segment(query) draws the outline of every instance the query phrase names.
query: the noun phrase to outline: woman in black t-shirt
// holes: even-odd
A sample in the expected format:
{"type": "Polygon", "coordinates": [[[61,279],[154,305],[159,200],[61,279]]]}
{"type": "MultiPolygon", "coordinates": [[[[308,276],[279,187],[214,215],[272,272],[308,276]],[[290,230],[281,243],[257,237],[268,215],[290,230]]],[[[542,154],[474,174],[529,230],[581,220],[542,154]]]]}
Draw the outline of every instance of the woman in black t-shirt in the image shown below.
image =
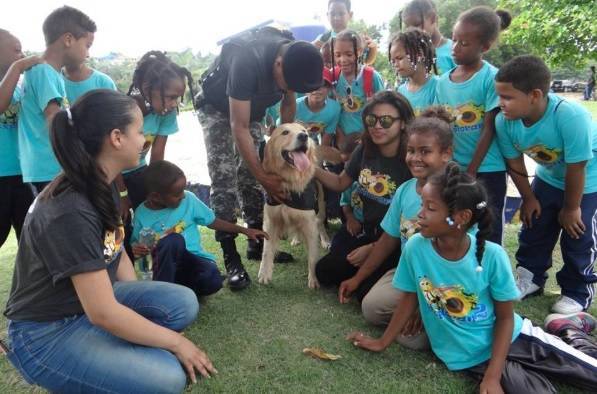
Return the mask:
{"type": "Polygon", "coordinates": [[[60,111],[53,118],[50,135],[53,149],[63,171],[35,200],[26,218],[19,245],[11,291],[5,313],[9,321],[8,358],[28,382],[37,384],[53,392],[84,392],[91,391],[114,392],[182,392],[186,384],[185,370],[195,382],[195,369],[206,377],[215,372],[210,360],[199,348],[179,333],[196,319],[198,311],[197,299],[192,291],[182,286],[163,282],[137,282],[133,266],[122,246],[124,233],[112,182],[122,171],[137,166],[144,144],[142,114],[134,100],[120,93],[107,90],[95,90],[81,97],[72,108],[60,111]]]}
{"type": "MultiPolygon", "coordinates": [[[[406,136],[404,131],[406,126],[415,116],[407,99],[401,95],[390,91],[384,91],[376,94],[363,110],[362,117],[366,129],[362,136],[362,144],[354,152],[345,170],[338,175],[317,168],[315,176],[327,188],[340,192],[351,186],[354,181],[358,182],[357,192],[363,204],[363,234],[351,235],[344,225],[335,236],[330,252],[317,263],[316,270],[317,280],[324,286],[338,285],[356,274],[367,255],[371,253],[377,240],[382,232],[379,226],[389,206],[395,192],[402,183],[412,177],[405,162],[406,136]]],[[[360,301],[383,274],[397,265],[400,253],[399,249],[393,253],[379,266],[366,273],[358,288],[353,290],[360,301]]]]}

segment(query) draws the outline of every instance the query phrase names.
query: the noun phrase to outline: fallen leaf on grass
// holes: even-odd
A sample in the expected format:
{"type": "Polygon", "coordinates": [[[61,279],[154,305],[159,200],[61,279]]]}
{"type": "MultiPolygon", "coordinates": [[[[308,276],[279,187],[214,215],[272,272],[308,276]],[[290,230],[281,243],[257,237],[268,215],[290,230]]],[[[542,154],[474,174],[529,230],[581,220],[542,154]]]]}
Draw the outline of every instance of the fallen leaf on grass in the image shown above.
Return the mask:
{"type": "Polygon", "coordinates": [[[322,349],[320,348],[305,348],[304,350],[303,348],[303,353],[317,359],[328,361],[334,361],[339,359],[342,357],[339,355],[335,355],[327,353],[322,349]]]}

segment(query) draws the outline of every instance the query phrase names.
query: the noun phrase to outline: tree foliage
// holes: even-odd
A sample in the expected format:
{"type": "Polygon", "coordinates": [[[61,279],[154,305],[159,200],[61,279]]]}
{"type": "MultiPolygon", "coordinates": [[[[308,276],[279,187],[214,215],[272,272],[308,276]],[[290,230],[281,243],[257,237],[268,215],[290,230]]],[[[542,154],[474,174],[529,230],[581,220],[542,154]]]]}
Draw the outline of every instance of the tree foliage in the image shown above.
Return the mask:
{"type": "Polygon", "coordinates": [[[597,8],[595,0],[499,0],[499,6],[511,10],[516,15],[510,28],[503,37],[506,43],[524,43],[527,50],[541,57],[552,67],[570,64],[581,67],[589,60],[597,60],[597,8]]]}

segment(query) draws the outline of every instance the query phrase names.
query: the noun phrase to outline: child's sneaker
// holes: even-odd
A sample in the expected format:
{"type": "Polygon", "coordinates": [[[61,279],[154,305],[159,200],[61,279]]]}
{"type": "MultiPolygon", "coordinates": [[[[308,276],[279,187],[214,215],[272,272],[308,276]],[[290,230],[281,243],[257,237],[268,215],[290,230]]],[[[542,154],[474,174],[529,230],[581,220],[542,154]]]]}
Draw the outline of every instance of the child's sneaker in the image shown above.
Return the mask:
{"type": "Polygon", "coordinates": [[[566,315],[575,313],[580,312],[584,309],[582,305],[571,298],[566,296],[561,295],[558,299],[552,306],[551,310],[555,313],[566,314],[566,315]]]}
{"type": "Polygon", "coordinates": [[[543,292],[543,288],[539,286],[532,281],[534,276],[532,272],[521,266],[516,268],[517,277],[516,284],[520,292],[520,296],[519,301],[529,297],[537,295],[541,295],[543,292]]]}
{"type": "Polygon", "coordinates": [[[556,335],[562,332],[563,329],[571,328],[579,330],[589,335],[595,328],[597,324],[597,320],[591,315],[585,312],[580,312],[567,315],[555,313],[548,315],[545,320],[544,325],[546,332],[556,335]]]}

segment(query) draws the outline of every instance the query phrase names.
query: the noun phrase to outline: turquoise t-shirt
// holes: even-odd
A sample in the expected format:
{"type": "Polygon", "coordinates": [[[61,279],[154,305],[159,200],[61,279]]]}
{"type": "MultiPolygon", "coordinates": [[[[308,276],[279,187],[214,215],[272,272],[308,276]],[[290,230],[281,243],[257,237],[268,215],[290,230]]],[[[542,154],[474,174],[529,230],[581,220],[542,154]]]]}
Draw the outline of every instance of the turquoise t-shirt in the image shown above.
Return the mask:
{"type": "Polygon", "coordinates": [[[19,83],[15,89],[9,106],[5,112],[0,115],[0,177],[20,175],[21,171],[18,154],[18,145],[17,122],[18,115],[20,108],[20,103],[22,92],[22,87],[19,83]]]}
{"type": "Polygon", "coordinates": [[[435,50],[436,56],[436,64],[438,75],[442,75],[449,71],[456,66],[452,56],[452,51],[453,41],[447,38],[446,42],[435,50]]]}
{"type": "Polygon", "coordinates": [[[280,111],[281,101],[279,101],[279,102],[267,108],[266,111],[264,118],[262,121],[262,124],[267,127],[267,126],[278,125],[280,120],[280,111]]]}
{"type": "Polygon", "coordinates": [[[52,149],[49,137],[49,131],[44,112],[49,103],[54,100],[61,106],[69,106],[64,85],[64,81],[61,74],[48,64],[44,63],[35,66],[24,73],[23,96],[21,100],[21,108],[18,118],[18,139],[21,168],[24,182],[45,182],[53,180],[61,171],[52,149]]]}
{"type": "MultiPolygon", "coordinates": [[[[431,240],[416,233],[408,242],[402,251],[401,258],[393,280],[393,287],[406,292],[416,292],[423,323],[433,351],[446,365],[451,370],[467,369],[491,358],[495,322],[494,301],[515,301],[519,296],[508,257],[503,248],[487,240],[482,260],[483,271],[477,272],[478,263],[475,256],[476,246],[475,237],[469,234],[471,245],[468,252],[461,260],[455,261],[446,260],[435,251],[431,240]]],[[[522,318],[514,312],[513,342],[518,336],[522,326],[522,318]]]]}
{"type": "Polygon", "coordinates": [[[413,235],[419,231],[418,218],[417,216],[420,210],[422,201],[420,195],[416,192],[417,179],[413,178],[400,185],[393,198],[389,208],[381,223],[381,227],[386,233],[394,238],[400,238],[402,247],[406,244],[407,240],[413,235]]]}
{"type": "Polygon", "coordinates": [[[328,134],[335,134],[339,119],[341,110],[340,104],[336,101],[332,99],[326,99],[325,105],[319,112],[312,112],[307,105],[307,95],[296,100],[296,111],[295,120],[304,124],[311,137],[321,135],[323,131],[328,134]]]}
{"type": "Polygon", "coordinates": [[[554,94],[549,94],[547,107],[541,119],[527,128],[521,119],[513,120],[508,120],[501,113],[496,116],[496,135],[504,157],[511,159],[519,157],[524,153],[537,163],[536,174],[539,178],[554,187],[565,191],[565,179],[567,164],[586,161],[584,194],[597,192],[597,123],[592,121],[590,113],[580,104],[563,99],[554,94]]]}
{"type": "MultiPolygon", "coordinates": [[[[451,82],[450,73],[446,73],[441,76],[437,84],[436,103],[444,106],[453,114],[456,119],[453,126],[454,146],[454,160],[464,167],[468,166],[474,154],[484,126],[485,113],[497,108],[499,100],[495,90],[494,78],[498,69],[484,61],[482,67],[469,80],[459,83],[451,82]]],[[[494,138],[487,153],[477,172],[485,172],[506,171],[505,163],[496,139],[494,138]]]]}
{"type": "MultiPolygon", "coordinates": [[[[156,136],[167,136],[176,133],[178,130],[177,115],[177,111],[171,111],[164,115],[159,115],[152,112],[144,116],[143,127],[146,142],[152,144],[155,140],[156,136]]],[[[146,149],[141,155],[140,164],[133,169],[122,172],[125,174],[134,171],[146,165],[146,156],[150,149],[146,149]]]]}
{"type": "Polygon", "coordinates": [[[115,83],[108,75],[93,69],[91,75],[85,80],[77,82],[73,82],[63,75],[67,97],[70,103],[73,103],[82,95],[89,91],[99,89],[104,89],[117,90],[115,83]]]}
{"type": "MultiPolygon", "coordinates": [[[[339,121],[339,125],[342,129],[345,135],[364,131],[364,127],[361,116],[363,109],[367,102],[367,98],[363,88],[363,73],[364,67],[361,67],[358,77],[349,85],[345,78],[341,73],[338,79],[336,89],[336,95],[338,100],[342,107],[339,121]],[[352,100],[352,106],[349,100],[349,89],[352,100]]],[[[384,89],[384,83],[381,76],[377,71],[373,71],[372,85],[374,93],[384,89]]]]}
{"type": "Polygon", "coordinates": [[[433,105],[435,101],[437,80],[440,79],[436,76],[431,76],[425,84],[416,92],[412,92],[408,90],[408,81],[403,83],[397,88],[397,92],[406,97],[412,106],[416,116],[417,116],[428,107],[433,105]]]}
{"type": "Polygon", "coordinates": [[[349,188],[342,192],[340,200],[340,206],[350,206],[352,210],[353,215],[358,222],[364,223],[363,210],[363,202],[358,191],[359,187],[359,183],[355,181],[349,188]]]}
{"type": "Polygon", "coordinates": [[[131,244],[136,243],[139,239],[139,234],[142,229],[151,229],[155,234],[156,243],[160,239],[170,234],[175,233],[181,234],[185,240],[187,250],[192,253],[200,257],[215,261],[215,257],[202,249],[200,233],[197,225],[208,226],[214,222],[215,218],[214,212],[209,208],[191,192],[185,191],[185,195],[177,208],[166,208],[158,210],[152,210],[146,207],[144,203],[140,204],[135,211],[133,223],[133,232],[131,238],[131,244]]]}

